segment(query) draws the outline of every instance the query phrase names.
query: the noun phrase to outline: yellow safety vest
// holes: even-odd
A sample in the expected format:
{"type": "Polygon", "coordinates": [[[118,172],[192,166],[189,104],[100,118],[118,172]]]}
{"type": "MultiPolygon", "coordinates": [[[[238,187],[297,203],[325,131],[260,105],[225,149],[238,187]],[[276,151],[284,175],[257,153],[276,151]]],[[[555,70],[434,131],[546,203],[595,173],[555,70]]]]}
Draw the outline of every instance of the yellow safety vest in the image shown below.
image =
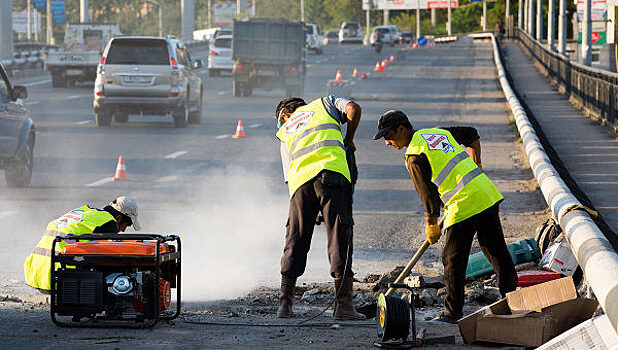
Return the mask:
{"type": "MultiPolygon", "coordinates": [[[[50,222],[47,226],[45,233],[33,251],[27,258],[24,264],[24,270],[26,283],[35,288],[46,290],[50,290],[51,266],[51,250],[53,241],[55,237],[71,234],[80,235],[93,233],[95,228],[115,219],[109,212],[87,206],[83,206],[66,213],[61,217],[50,222]]],[[[68,242],[62,241],[56,244],[55,248],[55,252],[60,252],[68,242]]]]}
{"type": "Polygon", "coordinates": [[[329,115],[321,99],[317,99],[309,104],[298,108],[280,128],[276,135],[285,145],[290,155],[288,178],[289,193],[291,198],[300,186],[312,179],[323,170],[330,170],[342,174],[351,182],[350,174],[346,158],[340,124],[336,119],[329,115]]]}
{"type": "Polygon", "coordinates": [[[444,206],[444,229],[473,216],[501,201],[503,197],[492,182],[474,162],[448,131],[440,128],[422,129],[415,132],[406,152],[406,168],[408,155],[425,154],[431,167],[432,174],[431,181],[437,186],[440,197],[444,206]]]}

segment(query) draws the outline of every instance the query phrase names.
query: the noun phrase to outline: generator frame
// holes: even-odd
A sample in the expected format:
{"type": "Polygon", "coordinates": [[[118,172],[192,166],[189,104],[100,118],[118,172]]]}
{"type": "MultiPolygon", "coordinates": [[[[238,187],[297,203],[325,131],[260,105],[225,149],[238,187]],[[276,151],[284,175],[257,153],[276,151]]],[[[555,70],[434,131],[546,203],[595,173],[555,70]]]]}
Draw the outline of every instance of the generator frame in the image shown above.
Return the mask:
{"type": "MultiPolygon", "coordinates": [[[[51,265],[50,312],[53,323],[61,327],[115,328],[115,327],[146,328],[153,327],[160,320],[170,321],[178,317],[181,310],[181,244],[180,237],[175,235],[143,234],[93,234],[75,235],[55,236],[51,250],[51,265]],[[113,266],[152,266],[155,274],[154,296],[154,319],[145,319],[143,323],[137,320],[107,320],[97,317],[91,321],[77,322],[73,321],[63,322],[56,317],[58,309],[56,298],[58,291],[56,285],[59,279],[58,274],[61,270],[55,268],[57,263],[65,270],[68,265],[90,266],[94,268],[98,265],[113,266]],[[97,240],[128,241],[155,241],[155,253],[151,255],[138,256],[122,255],[81,255],[56,254],[56,243],[63,241],[94,241],[97,240]],[[160,308],[159,278],[161,277],[161,264],[175,260],[176,294],[176,308],[174,312],[161,313],[160,308]],[[177,250],[161,254],[160,245],[166,242],[175,242],[177,250]]],[[[72,316],[70,315],[57,315],[61,316],[72,316]]]]}

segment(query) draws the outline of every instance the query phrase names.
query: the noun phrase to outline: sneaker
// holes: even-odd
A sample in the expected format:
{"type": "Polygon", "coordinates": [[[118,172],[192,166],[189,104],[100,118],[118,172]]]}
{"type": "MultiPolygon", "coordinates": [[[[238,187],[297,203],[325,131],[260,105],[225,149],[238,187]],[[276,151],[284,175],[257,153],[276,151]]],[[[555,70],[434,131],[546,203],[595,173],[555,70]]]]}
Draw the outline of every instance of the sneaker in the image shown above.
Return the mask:
{"type": "Polygon", "coordinates": [[[434,323],[435,322],[442,322],[452,324],[457,324],[457,319],[454,318],[450,316],[443,314],[445,313],[440,313],[439,315],[429,321],[430,322],[434,323]]]}

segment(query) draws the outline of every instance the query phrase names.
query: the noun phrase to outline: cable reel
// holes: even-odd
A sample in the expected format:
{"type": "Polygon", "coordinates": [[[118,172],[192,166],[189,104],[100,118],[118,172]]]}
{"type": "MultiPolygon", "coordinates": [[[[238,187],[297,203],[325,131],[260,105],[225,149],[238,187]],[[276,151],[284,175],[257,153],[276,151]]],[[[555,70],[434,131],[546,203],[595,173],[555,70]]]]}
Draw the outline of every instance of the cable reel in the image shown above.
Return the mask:
{"type": "Polygon", "coordinates": [[[416,331],[414,301],[414,296],[410,287],[404,284],[389,284],[389,288],[404,288],[410,290],[410,296],[401,298],[390,296],[386,296],[383,292],[379,296],[377,306],[376,324],[379,340],[373,344],[379,348],[394,349],[408,349],[413,347],[417,344],[415,339],[416,331]],[[412,334],[413,339],[408,341],[409,334],[412,334]]]}

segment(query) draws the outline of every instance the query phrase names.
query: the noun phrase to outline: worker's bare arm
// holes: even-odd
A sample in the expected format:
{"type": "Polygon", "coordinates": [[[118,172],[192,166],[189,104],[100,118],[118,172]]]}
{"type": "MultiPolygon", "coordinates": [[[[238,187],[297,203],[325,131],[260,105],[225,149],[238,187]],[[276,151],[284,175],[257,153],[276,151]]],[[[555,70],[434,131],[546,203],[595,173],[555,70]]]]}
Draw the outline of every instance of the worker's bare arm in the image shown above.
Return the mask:
{"type": "Polygon", "coordinates": [[[470,145],[466,147],[466,149],[472,160],[482,169],[481,154],[481,145],[479,140],[474,140],[470,145]]]}
{"type": "Polygon", "coordinates": [[[352,150],[356,149],[353,141],[356,130],[359,124],[361,118],[362,110],[360,106],[354,102],[349,102],[346,107],[347,127],[346,135],[344,139],[344,145],[351,148],[352,150]]]}

